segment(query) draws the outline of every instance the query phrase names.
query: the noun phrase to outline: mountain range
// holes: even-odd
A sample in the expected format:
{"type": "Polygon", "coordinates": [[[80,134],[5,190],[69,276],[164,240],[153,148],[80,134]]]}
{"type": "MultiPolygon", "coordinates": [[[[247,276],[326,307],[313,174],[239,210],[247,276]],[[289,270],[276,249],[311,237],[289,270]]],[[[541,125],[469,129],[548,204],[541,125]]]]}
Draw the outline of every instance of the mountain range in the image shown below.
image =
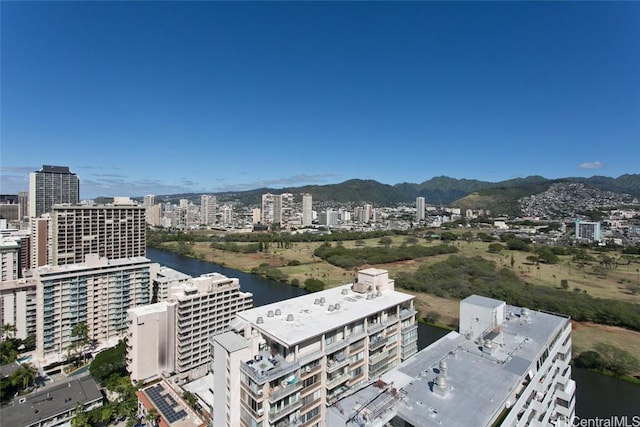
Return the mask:
{"type": "MultiPolygon", "coordinates": [[[[359,205],[369,203],[379,206],[392,206],[402,204],[414,204],[416,197],[425,197],[427,205],[443,205],[465,209],[482,208],[505,214],[521,214],[519,199],[547,191],[553,184],[570,183],[578,183],[595,190],[618,193],[640,199],[640,174],[626,174],[616,178],[601,176],[593,176],[588,178],[574,177],[555,179],[548,179],[541,176],[532,176],[496,182],[489,182],[470,179],[457,179],[444,176],[436,177],[420,183],[409,183],[405,182],[393,185],[383,184],[373,180],[352,179],[338,184],[314,185],[276,189],[262,188],[240,192],[232,192],[216,193],[220,202],[235,200],[247,205],[260,205],[262,194],[268,193],[279,194],[287,192],[296,194],[309,193],[313,195],[314,204],[328,202],[359,205]]],[[[161,196],[157,196],[157,200],[173,201],[182,198],[196,200],[202,193],[187,193],[161,196]]]]}

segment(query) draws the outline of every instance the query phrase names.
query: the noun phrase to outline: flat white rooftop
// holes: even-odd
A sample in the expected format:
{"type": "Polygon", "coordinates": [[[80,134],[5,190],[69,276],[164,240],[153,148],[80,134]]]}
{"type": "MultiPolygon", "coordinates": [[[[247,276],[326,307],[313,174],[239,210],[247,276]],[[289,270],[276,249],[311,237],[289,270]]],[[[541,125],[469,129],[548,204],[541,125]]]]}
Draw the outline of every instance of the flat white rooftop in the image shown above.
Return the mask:
{"type": "Polygon", "coordinates": [[[237,313],[237,317],[245,320],[261,331],[266,335],[287,346],[291,346],[339,327],[367,317],[372,314],[408,301],[413,300],[414,296],[396,291],[382,291],[381,295],[367,300],[367,294],[358,293],[351,290],[351,284],[346,284],[338,287],[289,299],[237,313]],[[318,304],[316,300],[320,301],[324,297],[322,305],[318,304]],[[260,317],[263,323],[257,324],[260,317]],[[291,314],[293,320],[287,320],[291,314]]]}
{"type": "MultiPolygon", "coordinates": [[[[345,425],[348,420],[366,417],[372,426],[380,426],[397,416],[416,426],[476,426],[489,425],[505,407],[507,399],[524,378],[553,337],[569,323],[569,319],[531,310],[528,320],[510,314],[502,326],[503,344],[499,351],[491,355],[482,352],[475,343],[456,332],[451,332],[394,369],[382,375],[380,380],[389,387],[382,389],[374,383],[341,400],[338,406],[328,410],[328,425],[345,425]],[[441,393],[434,392],[436,376],[442,376],[440,363],[445,361],[446,374],[441,393]]],[[[507,306],[507,312],[518,312],[518,308],[507,306]]]]}

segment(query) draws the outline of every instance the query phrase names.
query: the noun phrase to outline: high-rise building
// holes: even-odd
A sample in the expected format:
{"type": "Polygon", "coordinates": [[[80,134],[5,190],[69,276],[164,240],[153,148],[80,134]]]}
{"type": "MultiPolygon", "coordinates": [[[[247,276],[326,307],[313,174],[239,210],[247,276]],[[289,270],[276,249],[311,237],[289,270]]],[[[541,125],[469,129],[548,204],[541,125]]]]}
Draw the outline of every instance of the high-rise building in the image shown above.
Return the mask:
{"type": "Polygon", "coordinates": [[[569,318],[519,307],[508,306],[502,301],[474,295],[460,301],[460,321],[459,332],[451,332],[394,369],[382,374],[379,379],[340,399],[328,410],[327,425],[365,425],[375,427],[392,426],[566,426],[575,425],[575,382],[571,378],[571,323],[569,318]]]}
{"type": "Polygon", "coordinates": [[[220,220],[222,224],[226,226],[234,224],[233,223],[233,207],[230,205],[226,205],[221,207],[220,214],[220,220]]]}
{"type": "Polygon", "coordinates": [[[217,199],[215,195],[201,195],[201,223],[207,225],[211,225],[215,224],[216,220],[217,199]]]}
{"type": "Polygon", "coordinates": [[[145,207],[149,207],[155,205],[155,195],[145,195],[143,199],[143,206],[145,207]]]}
{"type": "Polygon", "coordinates": [[[22,339],[26,339],[29,336],[36,336],[36,282],[31,279],[16,279],[18,280],[0,281],[0,325],[10,324],[16,327],[14,337],[22,339]]]}
{"type": "Polygon", "coordinates": [[[70,172],[69,168],[65,166],[57,166],[43,165],[41,170],[30,173],[29,202],[29,216],[33,218],[49,212],[55,204],[79,204],[79,177],[74,173],[70,172]]]}
{"type": "Polygon", "coordinates": [[[46,265],[52,264],[52,255],[51,242],[52,240],[50,222],[51,224],[51,218],[50,214],[45,214],[40,217],[31,217],[30,220],[30,260],[28,268],[35,268],[46,265]]]}
{"type": "Polygon", "coordinates": [[[214,425],[219,426],[294,425],[327,425],[326,418],[327,407],[343,395],[357,389],[416,353],[417,349],[417,328],[412,296],[394,290],[394,282],[388,278],[388,271],[371,268],[360,271],[354,283],[274,303],[238,313],[229,325],[234,333],[212,338],[214,351],[214,386],[223,385],[224,393],[214,395],[214,425]]]}
{"type": "Polygon", "coordinates": [[[417,197],[416,200],[416,221],[420,221],[425,219],[425,198],[423,197],[417,197]]]}
{"type": "Polygon", "coordinates": [[[150,304],[151,286],[151,269],[153,264],[147,258],[141,257],[110,260],[92,254],[86,256],[84,263],[59,266],[45,266],[32,269],[33,278],[37,283],[37,313],[36,356],[42,360],[57,360],[65,354],[76,338],[71,335],[74,326],[82,322],[86,325],[89,338],[100,343],[115,343],[127,333],[127,310],[142,305],[150,304]]]}
{"type": "Polygon", "coordinates": [[[311,226],[313,218],[312,203],[312,195],[308,193],[302,194],[302,226],[311,226]]]}
{"type": "Polygon", "coordinates": [[[253,306],[252,293],[241,292],[238,279],[226,277],[218,273],[210,273],[182,282],[169,288],[167,301],[131,309],[128,314],[130,320],[128,332],[128,368],[132,381],[141,381],[146,382],[167,374],[175,375],[179,382],[203,376],[209,369],[211,350],[210,335],[221,333],[228,329],[229,322],[237,312],[247,310],[253,306]]]}
{"type": "Polygon", "coordinates": [[[145,207],[136,205],[130,199],[115,199],[114,204],[106,205],[77,205],[73,206],[61,205],[55,205],[52,209],[52,260],[54,265],[74,264],[83,262],[86,255],[94,254],[111,259],[134,257],[144,257],[146,253],[146,232],[145,207]]]}
{"type": "Polygon", "coordinates": [[[583,221],[579,219],[575,219],[575,239],[586,240],[593,242],[599,242],[601,238],[600,226],[600,222],[583,221]]]}
{"type": "Polygon", "coordinates": [[[20,212],[19,210],[20,218],[21,220],[27,217],[28,217],[29,213],[28,206],[29,208],[28,199],[28,192],[24,191],[22,191],[18,193],[18,203],[20,207],[20,212]]]}
{"type": "Polygon", "coordinates": [[[19,278],[20,242],[9,238],[0,237],[0,281],[15,280],[19,278]]]}

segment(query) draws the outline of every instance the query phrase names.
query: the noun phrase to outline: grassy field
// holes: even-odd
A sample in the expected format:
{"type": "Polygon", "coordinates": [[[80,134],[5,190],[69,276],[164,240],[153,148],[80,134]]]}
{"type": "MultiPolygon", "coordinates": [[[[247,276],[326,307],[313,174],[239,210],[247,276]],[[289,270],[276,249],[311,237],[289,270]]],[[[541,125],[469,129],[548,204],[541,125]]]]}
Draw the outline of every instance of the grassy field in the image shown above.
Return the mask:
{"type": "MultiPolygon", "coordinates": [[[[568,292],[586,292],[594,297],[640,303],[640,293],[634,295],[626,286],[640,283],[640,256],[629,264],[618,255],[618,265],[613,269],[594,271],[599,261],[581,267],[568,256],[560,256],[560,263],[535,265],[525,259],[533,253],[507,250],[497,253],[488,253],[488,242],[455,242],[461,256],[479,256],[494,261],[497,266],[512,268],[521,279],[534,285],[561,288],[561,280],[567,280],[569,287],[568,292]]],[[[277,268],[287,275],[289,282],[296,278],[302,285],[307,278],[320,279],[329,287],[352,282],[357,269],[348,270],[333,266],[314,256],[313,252],[322,243],[294,243],[289,249],[271,247],[268,253],[243,254],[209,248],[209,243],[195,243],[190,247],[197,258],[239,270],[248,272],[264,263],[277,268]],[[297,261],[301,265],[288,265],[292,261],[297,261]]],[[[614,327],[574,322],[574,354],[593,348],[599,342],[611,343],[636,355],[640,353],[640,333],[614,327]]],[[[413,293],[416,297],[416,306],[421,317],[437,312],[438,324],[457,326],[460,301],[441,298],[426,294],[413,293]]],[[[379,265],[364,265],[359,268],[375,267],[388,270],[392,279],[400,272],[413,272],[422,265],[435,263],[445,260],[449,255],[441,255],[426,258],[379,265]]],[[[347,241],[340,243],[348,248],[363,246],[372,247],[379,246],[379,237],[361,242],[347,241]]],[[[392,246],[400,245],[406,240],[406,236],[392,236],[392,246]]],[[[420,245],[440,245],[440,240],[429,243],[421,238],[420,245]]],[[[598,259],[598,253],[593,253],[594,258],[598,259]]],[[[171,242],[167,246],[176,246],[171,242]]]]}

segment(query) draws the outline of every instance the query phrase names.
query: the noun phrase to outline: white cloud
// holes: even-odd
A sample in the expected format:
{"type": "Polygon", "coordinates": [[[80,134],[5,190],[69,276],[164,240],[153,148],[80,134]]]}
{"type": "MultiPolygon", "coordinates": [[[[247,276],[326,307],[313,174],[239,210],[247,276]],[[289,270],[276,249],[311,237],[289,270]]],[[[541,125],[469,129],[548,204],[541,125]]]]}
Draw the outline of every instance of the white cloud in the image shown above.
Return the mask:
{"type": "Polygon", "coordinates": [[[579,165],[578,166],[579,168],[584,169],[599,169],[603,166],[601,162],[597,161],[593,162],[586,162],[579,165]]]}

